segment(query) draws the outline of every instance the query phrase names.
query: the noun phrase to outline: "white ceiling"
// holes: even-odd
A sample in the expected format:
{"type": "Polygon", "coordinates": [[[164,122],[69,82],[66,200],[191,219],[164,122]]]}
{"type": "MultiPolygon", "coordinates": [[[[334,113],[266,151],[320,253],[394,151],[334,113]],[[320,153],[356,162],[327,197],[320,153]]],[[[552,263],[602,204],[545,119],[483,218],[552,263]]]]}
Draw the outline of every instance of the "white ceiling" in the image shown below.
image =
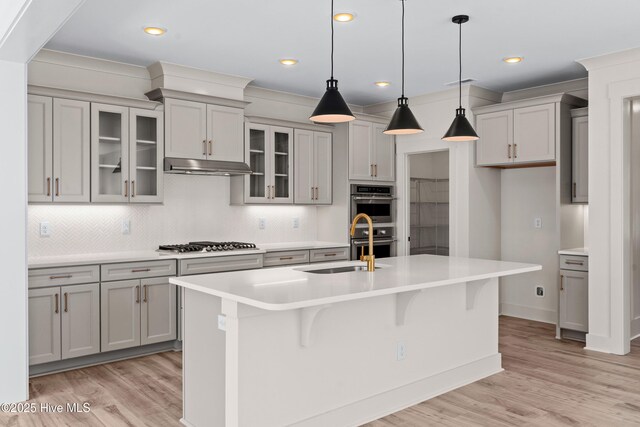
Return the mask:
{"type": "MultiPolygon", "coordinates": [[[[48,44],[47,48],[146,66],[158,60],[253,78],[256,86],[313,96],[321,96],[329,76],[330,40],[330,0],[88,0],[48,44]],[[167,35],[160,37],[148,36],[141,30],[146,24],[168,28],[167,35]],[[293,57],[300,61],[296,67],[285,68],[277,62],[282,57],[293,57]]],[[[462,13],[470,15],[471,21],[463,26],[464,77],[474,78],[480,86],[500,91],[506,91],[587,76],[586,71],[574,60],[639,46],[637,22],[640,11],[640,0],[408,0],[406,4],[407,96],[442,90],[445,83],[457,80],[457,26],[450,22],[451,16],[462,13]],[[524,55],[525,62],[514,65],[502,63],[502,57],[524,55]]],[[[401,3],[397,0],[335,0],[335,11],[355,12],[358,18],[350,23],[335,23],[336,57],[335,74],[344,97],[350,103],[364,105],[395,99],[400,93],[400,25],[401,3]],[[372,85],[376,80],[390,80],[392,85],[383,89],[372,85]]]]}

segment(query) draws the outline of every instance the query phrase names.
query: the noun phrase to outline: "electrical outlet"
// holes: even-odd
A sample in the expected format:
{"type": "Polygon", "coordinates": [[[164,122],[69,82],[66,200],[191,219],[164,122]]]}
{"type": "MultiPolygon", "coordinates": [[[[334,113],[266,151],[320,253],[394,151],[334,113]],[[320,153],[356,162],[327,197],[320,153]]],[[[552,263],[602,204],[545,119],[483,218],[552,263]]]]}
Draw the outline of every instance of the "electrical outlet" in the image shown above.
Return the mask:
{"type": "Polygon", "coordinates": [[[43,221],[45,222],[40,222],[40,236],[43,237],[49,237],[51,234],[51,228],[49,222],[43,221]]]}
{"type": "Polygon", "coordinates": [[[544,297],[544,287],[542,286],[538,286],[535,288],[536,292],[536,296],[540,297],[544,297]]]}
{"type": "Polygon", "coordinates": [[[129,235],[130,233],[130,225],[131,227],[130,220],[128,219],[124,219],[122,222],[122,234],[125,235],[129,235]]]}
{"type": "Polygon", "coordinates": [[[399,342],[397,345],[397,360],[400,361],[405,359],[406,357],[406,347],[404,342],[399,342]]]}
{"type": "Polygon", "coordinates": [[[300,225],[299,220],[300,219],[296,217],[294,218],[293,219],[293,227],[294,229],[298,229],[300,225]]]}
{"type": "Polygon", "coordinates": [[[542,222],[541,218],[534,218],[534,228],[539,229],[543,228],[542,227],[542,222]]]}
{"type": "Polygon", "coordinates": [[[218,315],[218,329],[224,331],[226,331],[226,316],[222,315],[218,315]]]}
{"type": "Polygon", "coordinates": [[[264,218],[259,218],[258,223],[258,225],[259,229],[263,230],[266,229],[266,219],[264,218]]]}

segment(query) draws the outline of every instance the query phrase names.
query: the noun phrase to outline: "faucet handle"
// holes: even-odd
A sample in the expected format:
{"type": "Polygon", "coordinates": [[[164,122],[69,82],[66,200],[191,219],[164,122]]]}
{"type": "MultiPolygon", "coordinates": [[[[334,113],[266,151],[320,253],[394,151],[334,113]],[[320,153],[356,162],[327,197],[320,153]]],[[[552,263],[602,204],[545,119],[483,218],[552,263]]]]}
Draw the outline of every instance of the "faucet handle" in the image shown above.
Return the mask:
{"type": "Polygon", "coordinates": [[[360,261],[364,261],[365,260],[365,256],[364,252],[365,248],[364,246],[365,245],[361,246],[361,250],[360,261]]]}

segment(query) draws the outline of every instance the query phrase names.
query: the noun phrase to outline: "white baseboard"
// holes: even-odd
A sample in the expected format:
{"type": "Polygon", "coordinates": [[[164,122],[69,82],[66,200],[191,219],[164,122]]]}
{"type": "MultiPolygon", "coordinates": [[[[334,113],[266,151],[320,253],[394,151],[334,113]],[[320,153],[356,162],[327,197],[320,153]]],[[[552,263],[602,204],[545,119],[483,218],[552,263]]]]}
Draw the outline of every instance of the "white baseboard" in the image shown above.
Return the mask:
{"type": "Polygon", "coordinates": [[[611,348],[611,341],[610,337],[606,336],[597,335],[588,333],[586,336],[586,344],[585,349],[588,350],[601,352],[606,353],[612,353],[611,348]]]}
{"type": "Polygon", "coordinates": [[[500,314],[502,315],[536,321],[552,324],[557,324],[557,315],[556,311],[549,310],[514,304],[508,303],[500,303],[500,314]]]}
{"type": "Polygon", "coordinates": [[[359,426],[386,416],[458,388],[503,371],[501,364],[501,354],[498,353],[467,364],[374,396],[298,422],[292,425],[300,427],[350,426],[359,426]]]}

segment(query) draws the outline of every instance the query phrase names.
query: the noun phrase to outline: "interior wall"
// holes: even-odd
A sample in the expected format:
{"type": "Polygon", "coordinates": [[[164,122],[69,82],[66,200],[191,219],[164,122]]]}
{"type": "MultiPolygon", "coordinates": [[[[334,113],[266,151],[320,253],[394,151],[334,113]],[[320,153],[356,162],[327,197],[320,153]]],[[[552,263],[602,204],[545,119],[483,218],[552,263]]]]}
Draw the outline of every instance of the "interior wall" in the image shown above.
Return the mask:
{"type": "Polygon", "coordinates": [[[631,113],[630,154],[630,163],[631,183],[630,187],[631,203],[631,257],[633,265],[632,271],[630,295],[631,307],[631,317],[630,334],[632,339],[640,335],[640,272],[637,270],[640,265],[640,99],[634,99],[632,103],[631,113]]]}
{"type": "Polygon", "coordinates": [[[438,151],[440,152],[435,152],[415,154],[409,155],[409,161],[410,177],[415,178],[440,179],[449,179],[449,155],[448,151],[438,151]]]}

